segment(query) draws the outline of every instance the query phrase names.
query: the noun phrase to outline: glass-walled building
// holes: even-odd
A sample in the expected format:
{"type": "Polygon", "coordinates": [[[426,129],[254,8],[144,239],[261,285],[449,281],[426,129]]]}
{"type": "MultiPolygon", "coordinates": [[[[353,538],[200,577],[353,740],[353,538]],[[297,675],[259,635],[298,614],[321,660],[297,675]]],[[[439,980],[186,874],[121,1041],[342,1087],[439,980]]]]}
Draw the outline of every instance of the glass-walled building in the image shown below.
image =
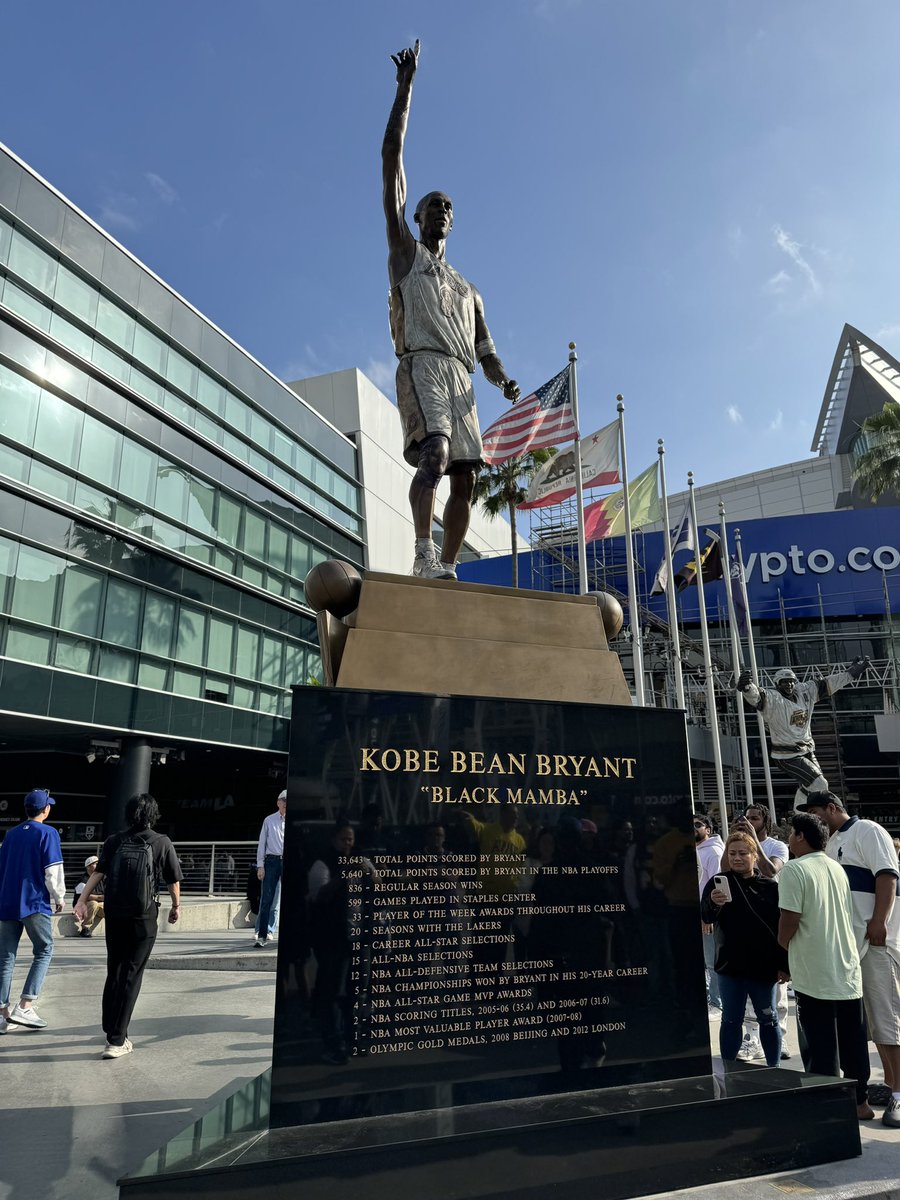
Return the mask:
{"type": "MultiPolygon", "coordinates": [[[[8,151],[0,147],[0,752],[8,769],[0,793],[0,820],[18,819],[20,793],[39,784],[72,795],[71,813],[58,810],[59,821],[99,821],[111,775],[97,774],[102,758],[114,763],[137,738],[157,763],[184,760],[182,792],[194,766],[211,802],[241,792],[241,779],[276,778],[287,743],[290,686],[320,673],[315,624],[303,596],[303,579],[314,563],[336,556],[363,566],[366,542],[354,444],[8,151]]],[[[154,778],[154,791],[178,790],[175,771],[154,778]]]]}

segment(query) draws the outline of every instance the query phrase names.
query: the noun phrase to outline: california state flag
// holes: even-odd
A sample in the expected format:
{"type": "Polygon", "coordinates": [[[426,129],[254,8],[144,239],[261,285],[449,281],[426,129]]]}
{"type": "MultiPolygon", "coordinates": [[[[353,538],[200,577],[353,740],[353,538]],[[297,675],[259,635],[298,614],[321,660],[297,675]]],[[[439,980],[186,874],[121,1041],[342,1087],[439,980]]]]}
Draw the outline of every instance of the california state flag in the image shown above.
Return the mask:
{"type": "MultiPolygon", "coordinates": [[[[598,431],[581,439],[582,486],[586,488],[611,485],[620,482],[618,450],[619,422],[615,421],[598,431]]],[[[555,454],[531,479],[525,501],[516,508],[529,509],[560,503],[576,491],[575,466],[575,446],[555,454]]]]}
{"type": "MultiPolygon", "coordinates": [[[[584,511],[586,543],[608,537],[625,534],[624,508],[625,504],[625,493],[623,489],[587,506],[584,511]]],[[[661,507],[658,492],[658,461],[633,480],[628,489],[631,521],[632,527],[643,526],[661,519],[661,507]]]]}

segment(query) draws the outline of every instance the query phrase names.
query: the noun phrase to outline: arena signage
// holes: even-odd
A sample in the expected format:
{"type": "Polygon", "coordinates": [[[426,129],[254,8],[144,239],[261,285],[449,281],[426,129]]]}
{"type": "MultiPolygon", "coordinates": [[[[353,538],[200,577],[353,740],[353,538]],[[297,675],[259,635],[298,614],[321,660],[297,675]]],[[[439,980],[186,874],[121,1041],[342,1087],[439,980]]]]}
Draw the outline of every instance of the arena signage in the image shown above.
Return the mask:
{"type": "MultiPolygon", "coordinates": [[[[750,520],[727,521],[730,552],[735,552],[734,529],[740,527],[751,612],[756,619],[778,619],[783,605],[786,619],[883,613],[886,583],[893,611],[900,609],[900,507],[873,508],[750,520]]],[[[664,615],[665,599],[648,595],[663,552],[662,534],[636,532],[635,539],[639,567],[638,586],[643,604],[664,615]]],[[[606,580],[621,591],[626,592],[623,538],[594,544],[598,565],[606,562],[606,580]]],[[[459,578],[488,583],[510,583],[509,557],[463,564],[459,578]]],[[[561,570],[548,557],[533,553],[520,556],[520,585],[540,587],[561,570]]],[[[698,619],[697,589],[690,586],[678,595],[678,609],[687,623],[698,619]]],[[[724,585],[719,581],[705,588],[708,611],[714,618],[725,606],[724,585]]],[[[681,552],[675,560],[675,573],[691,553],[681,552]]],[[[708,518],[701,521],[701,530],[712,525],[708,518]]]]}
{"type": "Polygon", "coordinates": [[[785,552],[774,550],[754,551],[745,557],[745,569],[748,580],[752,579],[757,568],[762,579],[766,583],[789,570],[796,575],[803,575],[808,571],[820,575],[827,574],[835,569],[839,572],[850,570],[861,572],[873,569],[890,572],[900,568],[900,549],[893,545],[881,545],[873,549],[868,546],[854,546],[847,553],[845,562],[838,562],[830,549],[821,547],[806,551],[792,543],[785,552]]]}

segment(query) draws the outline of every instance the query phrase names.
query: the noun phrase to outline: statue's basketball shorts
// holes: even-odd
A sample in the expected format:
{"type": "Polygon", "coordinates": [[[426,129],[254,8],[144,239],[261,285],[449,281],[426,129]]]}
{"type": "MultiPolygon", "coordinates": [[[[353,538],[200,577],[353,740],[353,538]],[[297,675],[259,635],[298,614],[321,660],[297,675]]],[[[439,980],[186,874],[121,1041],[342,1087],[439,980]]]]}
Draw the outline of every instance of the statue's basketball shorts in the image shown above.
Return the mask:
{"type": "Polygon", "coordinates": [[[420,351],[403,356],[398,366],[396,378],[397,401],[404,430],[404,458],[412,466],[418,465],[419,447],[428,436],[443,435],[449,440],[449,471],[481,466],[483,451],[471,375],[459,359],[432,352],[420,351]]]}

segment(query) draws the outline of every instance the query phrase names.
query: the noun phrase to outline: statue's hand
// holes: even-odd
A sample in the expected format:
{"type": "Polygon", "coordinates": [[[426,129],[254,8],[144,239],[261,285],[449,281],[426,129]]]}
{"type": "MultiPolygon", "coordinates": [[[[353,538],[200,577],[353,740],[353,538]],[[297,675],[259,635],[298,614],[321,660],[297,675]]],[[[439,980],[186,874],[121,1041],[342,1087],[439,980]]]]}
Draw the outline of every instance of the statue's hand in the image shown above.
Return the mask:
{"type": "Polygon", "coordinates": [[[503,396],[513,404],[517,403],[520,397],[520,390],[516,380],[507,380],[502,386],[503,396]]]}
{"type": "Polygon", "coordinates": [[[390,56],[397,68],[397,84],[411,83],[417,68],[417,63],[421,42],[417,39],[414,47],[401,49],[397,54],[390,56]]]}
{"type": "Polygon", "coordinates": [[[847,669],[851,679],[856,679],[865,673],[871,664],[871,659],[867,656],[857,656],[847,669]]]}
{"type": "Polygon", "coordinates": [[[752,676],[750,672],[744,669],[739,675],[736,682],[736,690],[742,692],[746,690],[752,681],[752,676]]]}

